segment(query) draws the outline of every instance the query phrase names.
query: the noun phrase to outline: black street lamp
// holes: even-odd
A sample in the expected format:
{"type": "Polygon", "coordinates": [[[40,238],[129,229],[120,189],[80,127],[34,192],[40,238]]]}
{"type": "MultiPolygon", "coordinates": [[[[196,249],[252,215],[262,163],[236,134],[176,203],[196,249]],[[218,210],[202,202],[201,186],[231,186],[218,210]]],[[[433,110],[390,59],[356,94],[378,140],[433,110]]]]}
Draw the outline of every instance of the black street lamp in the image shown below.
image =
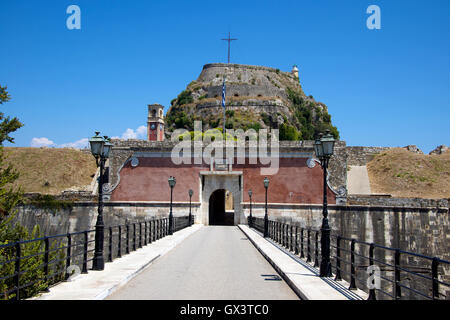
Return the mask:
{"type": "Polygon", "coordinates": [[[93,263],[93,270],[103,270],[104,268],[103,243],[104,245],[104,232],[103,209],[103,195],[104,167],[105,163],[109,156],[112,145],[109,141],[108,136],[100,137],[99,134],[101,132],[96,132],[96,135],[89,140],[92,155],[95,157],[96,161],[97,167],[100,167],[98,182],[98,214],[95,229],[95,245],[93,263]]]}
{"type": "Polygon", "coordinates": [[[330,227],[328,222],[327,193],[327,171],[329,160],[333,154],[335,141],[335,140],[328,129],[325,135],[316,140],[314,146],[316,155],[320,162],[323,169],[323,219],[321,229],[321,244],[322,258],[320,266],[320,277],[332,277],[330,257],[330,227]]]}
{"type": "Polygon", "coordinates": [[[252,227],[252,191],[251,188],[248,192],[248,193],[250,200],[250,211],[248,223],[249,227],[252,227]]]}
{"type": "Polygon", "coordinates": [[[268,216],[267,199],[267,193],[269,184],[269,180],[266,176],[264,179],[265,195],[265,208],[264,225],[264,237],[267,237],[268,235],[268,216]]]}
{"type": "Polygon", "coordinates": [[[169,185],[171,189],[170,204],[169,223],[169,235],[172,235],[173,233],[173,218],[172,207],[172,203],[173,189],[175,186],[176,182],[176,178],[171,176],[170,176],[168,180],[169,185]]]}
{"type": "Polygon", "coordinates": [[[193,190],[191,188],[188,193],[189,193],[190,200],[189,205],[189,225],[192,225],[192,221],[191,208],[191,199],[193,194],[193,190]]]}

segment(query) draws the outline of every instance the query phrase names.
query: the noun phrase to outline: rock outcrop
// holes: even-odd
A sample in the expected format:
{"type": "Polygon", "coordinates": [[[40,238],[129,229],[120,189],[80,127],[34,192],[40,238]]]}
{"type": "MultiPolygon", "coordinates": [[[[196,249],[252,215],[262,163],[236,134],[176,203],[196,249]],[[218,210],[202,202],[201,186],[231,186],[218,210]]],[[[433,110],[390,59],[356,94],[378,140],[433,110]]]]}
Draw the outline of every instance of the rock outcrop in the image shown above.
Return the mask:
{"type": "Polygon", "coordinates": [[[340,136],[337,130],[331,123],[331,117],[325,104],[315,101],[312,96],[306,96],[295,73],[281,71],[277,69],[265,67],[233,64],[228,65],[218,63],[205,65],[198,79],[190,83],[185,90],[172,100],[170,108],[166,116],[166,127],[170,132],[180,127],[192,131],[194,121],[202,121],[204,130],[223,127],[222,89],[224,78],[226,82],[226,120],[225,127],[246,130],[250,128],[257,130],[264,128],[275,128],[280,130],[280,140],[312,140],[317,133],[329,129],[336,138],[340,136]]]}
{"type": "Polygon", "coordinates": [[[409,151],[412,152],[419,154],[425,154],[415,145],[407,145],[409,146],[406,146],[403,148],[409,151]]]}
{"type": "Polygon", "coordinates": [[[436,147],[434,150],[429,153],[429,155],[441,155],[443,153],[448,151],[449,149],[448,147],[444,145],[439,145],[441,146],[436,147]]]}

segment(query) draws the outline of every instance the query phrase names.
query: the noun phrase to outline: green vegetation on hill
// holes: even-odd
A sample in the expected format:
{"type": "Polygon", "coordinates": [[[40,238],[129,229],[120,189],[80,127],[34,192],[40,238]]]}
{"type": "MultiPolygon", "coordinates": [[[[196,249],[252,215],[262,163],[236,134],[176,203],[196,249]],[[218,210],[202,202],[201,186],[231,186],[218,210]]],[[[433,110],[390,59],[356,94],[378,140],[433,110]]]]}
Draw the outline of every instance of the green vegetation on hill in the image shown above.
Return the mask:
{"type": "MultiPolygon", "coordinates": [[[[290,133],[286,140],[314,140],[318,134],[330,130],[335,139],[339,139],[339,133],[336,127],[331,124],[331,115],[328,114],[326,107],[318,103],[311,101],[307,101],[299,92],[295,91],[288,87],[287,90],[289,99],[292,103],[292,109],[294,116],[293,122],[295,126],[294,128],[289,128],[290,132],[297,130],[299,134],[290,133]],[[297,137],[297,139],[293,138],[297,137]]],[[[280,141],[281,137],[281,127],[280,130],[280,141]]]]}

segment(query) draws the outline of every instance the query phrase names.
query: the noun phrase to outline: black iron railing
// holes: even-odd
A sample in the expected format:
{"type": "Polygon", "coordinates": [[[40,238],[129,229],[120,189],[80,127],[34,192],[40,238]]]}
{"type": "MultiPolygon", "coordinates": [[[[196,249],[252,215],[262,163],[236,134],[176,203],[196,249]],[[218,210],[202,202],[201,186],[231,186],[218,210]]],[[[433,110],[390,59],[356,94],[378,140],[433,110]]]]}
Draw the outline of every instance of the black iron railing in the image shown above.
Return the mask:
{"type": "MultiPolygon", "coordinates": [[[[17,300],[27,298],[43,291],[48,291],[49,287],[61,281],[68,280],[76,273],[87,273],[92,264],[94,249],[95,230],[84,231],[43,237],[30,240],[10,243],[0,245],[0,300],[6,300],[13,299],[17,300]]],[[[111,262],[115,259],[136,250],[168,235],[169,222],[167,217],[145,221],[128,223],[105,228],[104,256],[106,262],[111,262]]],[[[188,216],[174,217],[174,232],[178,231],[193,224],[194,216],[190,222],[188,216]]]]}
{"type": "MultiPolygon", "coordinates": [[[[431,300],[450,299],[450,285],[449,280],[450,262],[436,257],[432,257],[402,250],[339,236],[331,234],[331,250],[332,268],[336,281],[344,280],[348,281],[350,290],[360,289],[368,293],[368,299],[392,299],[396,300],[403,299],[427,299],[431,300]]],[[[289,251],[304,259],[315,267],[319,267],[321,258],[320,241],[321,230],[309,228],[304,228],[291,223],[269,220],[268,234],[270,238],[289,251]]],[[[251,221],[252,227],[263,234],[264,228],[264,219],[253,217],[251,221]]]]}

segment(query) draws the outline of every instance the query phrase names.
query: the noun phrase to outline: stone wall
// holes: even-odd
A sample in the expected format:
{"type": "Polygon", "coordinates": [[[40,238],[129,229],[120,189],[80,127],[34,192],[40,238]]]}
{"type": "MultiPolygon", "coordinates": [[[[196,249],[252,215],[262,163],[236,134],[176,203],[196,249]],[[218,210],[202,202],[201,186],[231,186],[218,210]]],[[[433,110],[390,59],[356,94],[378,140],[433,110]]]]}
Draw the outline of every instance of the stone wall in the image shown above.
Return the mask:
{"type": "MultiPolygon", "coordinates": [[[[72,208],[62,209],[42,209],[27,205],[18,207],[18,212],[13,222],[18,222],[30,230],[32,230],[35,225],[39,225],[42,233],[46,235],[55,235],[94,229],[97,218],[97,202],[76,202],[72,208]]],[[[170,205],[168,202],[152,203],[129,203],[125,202],[111,203],[106,202],[103,213],[105,226],[115,226],[121,224],[125,224],[127,221],[132,222],[144,221],[162,217],[168,217],[170,205]]],[[[185,216],[189,214],[189,203],[181,203],[177,202],[173,204],[173,215],[176,217],[181,216],[185,216]]],[[[196,221],[198,224],[198,212],[200,205],[198,202],[192,202],[192,214],[196,216],[196,221]]]]}
{"type": "MultiPolygon", "coordinates": [[[[330,224],[334,233],[338,233],[342,236],[379,244],[432,256],[437,256],[450,261],[450,253],[448,249],[449,231],[449,207],[402,207],[353,205],[343,206],[329,205],[330,224]]],[[[28,205],[18,207],[18,213],[15,220],[30,228],[37,224],[41,226],[41,230],[44,234],[49,235],[87,230],[94,227],[97,215],[97,202],[77,202],[71,209],[40,209],[28,205]]],[[[106,226],[123,223],[127,220],[132,221],[141,221],[158,217],[167,217],[169,213],[169,202],[143,202],[139,203],[125,202],[106,202],[104,210],[104,218],[106,226]]],[[[268,212],[271,219],[294,223],[304,227],[312,227],[319,230],[322,220],[322,205],[288,204],[280,204],[268,203],[268,212]]],[[[182,216],[189,214],[189,202],[174,202],[173,207],[173,216],[182,216]]],[[[264,202],[252,202],[252,216],[264,217],[264,202]]],[[[196,216],[196,223],[203,223],[199,218],[200,202],[192,202],[192,214],[196,216]]],[[[245,219],[249,214],[249,202],[241,202],[245,219]]]]}
{"type": "MultiPolygon", "coordinates": [[[[449,207],[408,207],[349,205],[347,206],[329,206],[329,223],[333,234],[391,248],[395,248],[432,257],[436,256],[450,262],[449,242],[450,238],[449,225],[449,207]]],[[[322,207],[318,205],[291,205],[271,204],[268,208],[269,219],[287,223],[305,228],[312,227],[313,230],[320,230],[322,222],[322,207]]],[[[402,253],[401,264],[426,276],[430,276],[431,260],[416,257],[402,253]]],[[[423,292],[431,293],[430,281],[425,281],[420,277],[401,272],[402,285],[418,287],[423,292]]],[[[356,260],[357,278],[365,283],[367,276],[365,269],[368,264],[367,260],[357,256],[356,260]]],[[[375,249],[375,259],[393,264],[394,250],[375,249]]],[[[441,264],[439,268],[440,280],[450,283],[450,266],[441,264]]],[[[252,215],[263,219],[265,210],[262,203],[252,204],[252,215]]],[[[343,241],[341,256],[347,261],[351,260],[348,253],[350,241],[343,241]]],[[[393,279],[392,269],[381,264],[374,263],[382,268],[382,276],[393,279]]],[[[369,245],[356,245],[356,252],[368,257],[369,245]]],[[[343,273],[342,277],[349,281],[349,271],[348,264],[342,263],[343,273]]],[[[392,293],[392,283],[382,280],[382,289],[392,293]]],[[[450,291],[444,286],[440,286],[440,292],[449,299],[450,291]]],[[[403,290],[402,296],[409,299],[417,299],[409,291],[403,290]]],[[[247,202],[244,206],[244,213],[247,218],[249,214],[249,206],[247,202]]],[[[332,256],[336,256],[336,251],[332,246],[332,256]]],[[[332,237],[332,244],[336,246],[336,240],[332,237]]],[[[335,258],[331,264],[335,266],[335,258]]]]}
{"type": "Polygon", "coordinates": [[[347,165],[352,166],[364,166],[373,159],[375,155],[384,151],[391,149],[393,148],[388,147],[370,147],[354,146],[350,146],[346,148],[347,152],[347,165]]]}
{"type": "Polygon", "coordinates": [[[411,198],[397,198],[388,196],[370,195],[351,195],[347,197],[347,204],[352,205],[382,206],[397,207],[404,207],[427,208],[449,208],[449,199],[433,199],[411,198]]]}
{"type": "Polygon", "coordinates": [[[291,73],[278,70],[270,67],[230,64],[214,63],[216,64],[206,64],[196,82],[202,83],[207,91],[208,97],[221,97],[223,77],[226,76],[227,80],[227,96],[250,96],[257,97],[257,95],[279,97],[287,100],[287,95],[284,87],[289,86],[294,87],[299,85],[298,79],[291,73]]]}
{"type": "MultiPolygon", "coordinates": [[[[240,101],[227,101],[226,110],[238,110],[250,114],[265,113],[269,115],[275,115],[278,113],[281,115],[278,115],[280,123],[284,122],[282,114],[292,117],[292,113],[288,106],[288,104],[280,99],[267,97],[264,99],[254,98],[248,97],[248,99],[240,101]]],[[[221,100],[213,100],[215,101],[201,102],[197,104],[196,114],[203,119],[207,119],[212,114],[220,115],[223,111],[223,108],[221,100]]],[[[274,128],[277,128],[278,123],[274,122],[274,128]]],[[[222,89],[220,87],[220,95],[222,89]]]]}

